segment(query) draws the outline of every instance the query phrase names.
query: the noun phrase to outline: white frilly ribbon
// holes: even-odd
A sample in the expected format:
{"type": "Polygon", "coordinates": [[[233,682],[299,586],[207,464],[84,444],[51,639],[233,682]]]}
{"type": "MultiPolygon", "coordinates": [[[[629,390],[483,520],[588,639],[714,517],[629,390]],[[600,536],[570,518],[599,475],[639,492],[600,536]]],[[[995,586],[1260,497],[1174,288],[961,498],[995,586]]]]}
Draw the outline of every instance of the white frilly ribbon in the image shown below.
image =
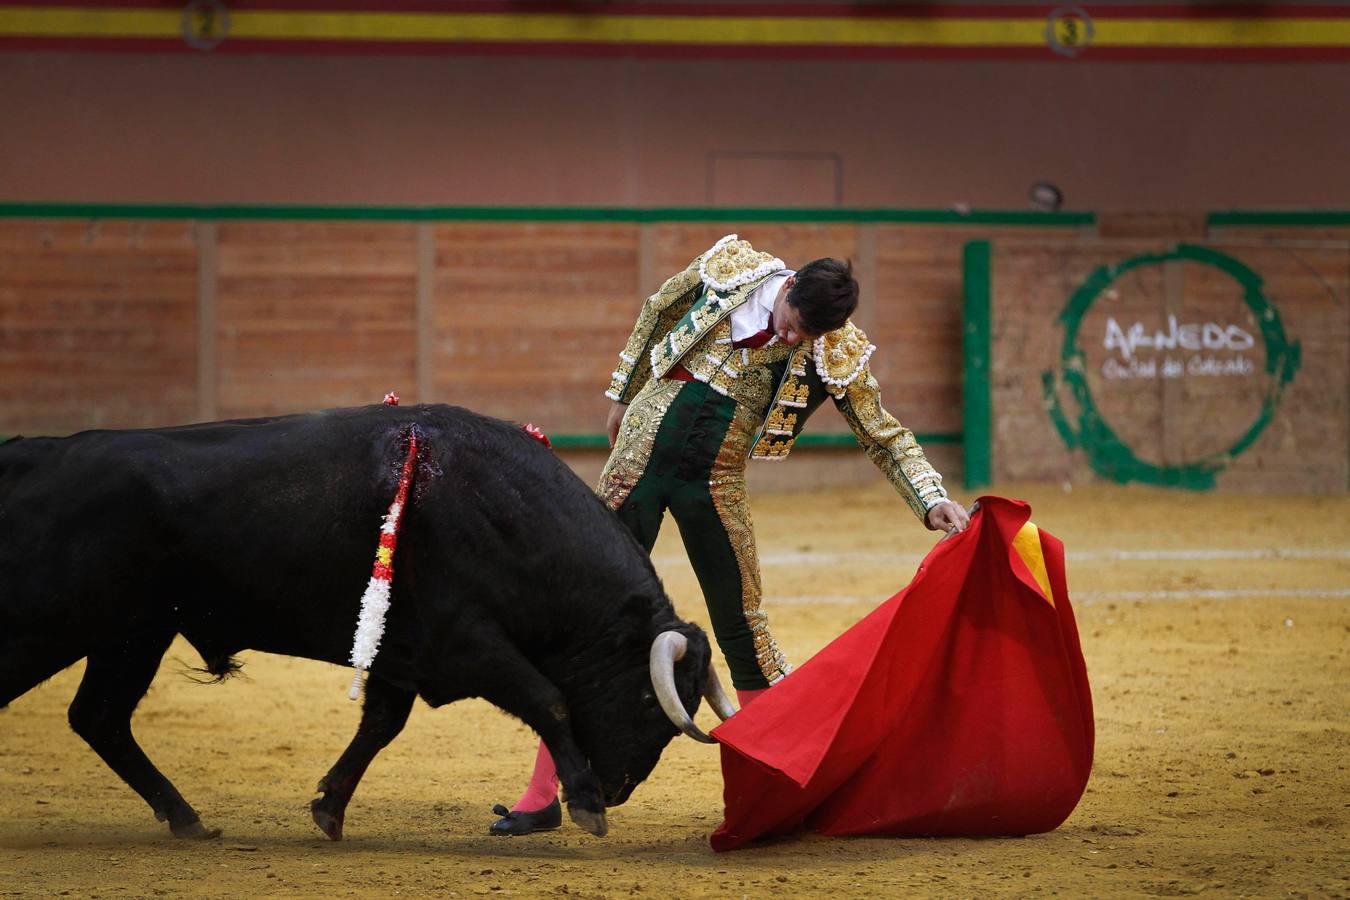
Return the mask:
{"type": "Polygon", "coordinates": [[[364,674],[372,665],[384,632],[386,615],[389,608],[394,557],[399,529],[415,467],[417,447],[416,430],[409,430],[407,455],[405,459],[396,495],[385,516],[381,528],[371,577],[362,596],[360,613],[350,656],[350,660],[355,669],[349,692],[350,700],[358,699],[364,674]]]}

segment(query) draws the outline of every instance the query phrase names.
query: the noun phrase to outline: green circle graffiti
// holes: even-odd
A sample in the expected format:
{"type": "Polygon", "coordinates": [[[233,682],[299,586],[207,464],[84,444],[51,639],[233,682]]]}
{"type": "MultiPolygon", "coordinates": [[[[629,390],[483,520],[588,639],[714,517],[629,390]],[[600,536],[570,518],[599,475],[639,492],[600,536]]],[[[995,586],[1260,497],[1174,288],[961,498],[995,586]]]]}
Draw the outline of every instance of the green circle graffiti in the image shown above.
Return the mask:
{"type": "Polygon", "coordinates": [[[1300,343],[1288,339],[1276,307],[1263,295],[1261,276],[1238,260],[1206,247],[1180,244],[1172,252],[1141,254],[1114,266],[1103,266],[1094,271],[1072,295],[1058,319],[1066,330],[1058,369],[1042,372],[1044,397],[1052,423],[1070,450],[1082,448],[1094,473],[1121,483],[1136,482],[1198,490],[1213,489],[1216,476],[1236,457],[1249,448],[1274,417],[1285,387],[1291,382],[1302,361],[1300,343]],[[1197,460],[1178,465],[1162,466],[1143,461],[1118,437],[1100,413],[1088,389],[1086,355],[1077,343],[1084,315],[1104,289],[1126,273],[1139,267],[1162,264],[1176,259],[1215,267],[1233,278],[1241,288],[1243,300],[1258,324],[1266,350],[1266,372],[1270,380],[1257,419],[1231,446],[1197,460]],[[1067,387],[1080,409],[1076,421],[1071,421],[1060,401],[1062,389],[1067,387]]]}

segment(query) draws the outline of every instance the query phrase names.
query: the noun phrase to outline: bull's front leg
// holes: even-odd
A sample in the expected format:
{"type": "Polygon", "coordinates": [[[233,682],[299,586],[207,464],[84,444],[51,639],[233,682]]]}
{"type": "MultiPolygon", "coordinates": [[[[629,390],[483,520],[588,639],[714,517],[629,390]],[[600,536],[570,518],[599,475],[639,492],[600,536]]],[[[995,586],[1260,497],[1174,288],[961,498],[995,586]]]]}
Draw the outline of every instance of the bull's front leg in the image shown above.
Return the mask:
{"type": "MultiPolygon", "coordinates": [[[[445,674],[465,689],[454,694],[479,696],[520,719],[538,733],[553,757],[570,818],[583,829],[602,838],[608,831],[602,787],[576,741],[566,700],[560,690],[509,642],[499,641],[492,646],[493,671],[509,671],[511,678],[493,678],[482,670],[481,664],[460,666],[445,674]]],[[[423,696],[433,707],[456,698],[453,694],[438,701],[433,692],[423,690],[423,696]]]]}
{"type": "Polygon", "coordinates": [[[601,785],[576,742],[567,705],[563,694],[540,674],[539,683],[527,688],[518,677],[516,683],[481,692],[483,698],[518,717],[537,732],[552,755],[570,818],[583,829],[598,837],[606,836],[608,829],[601,785]],[[520,696],[521,689],[529,691],[529,696],[520,696]]]}

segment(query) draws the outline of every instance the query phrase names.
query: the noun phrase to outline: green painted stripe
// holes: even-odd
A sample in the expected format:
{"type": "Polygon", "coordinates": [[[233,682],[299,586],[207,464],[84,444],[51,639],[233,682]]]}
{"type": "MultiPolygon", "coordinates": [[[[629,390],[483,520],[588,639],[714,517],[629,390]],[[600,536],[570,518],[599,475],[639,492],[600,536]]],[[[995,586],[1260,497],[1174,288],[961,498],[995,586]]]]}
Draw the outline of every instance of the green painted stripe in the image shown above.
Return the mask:
{"type": "MultiPolygon", "coordinates": [[[[794,446],[805,447],[853,447],[859,445],[856,439],[851,433],[827,433],[825,434],[802,434],[794,441],[794,446]]],[[[921,444],[960,444],[962,440],[962,433],[941,432],[939,433],[916,433],[915,438],[921,444]]]]}
{"type": "MultiPolygon", "coordinates": [[[[594,433],[549,435],[550,441],[557,448],[608,448],[607,438],[604,434],[594,433]]],[[[806,447],[850,447],[857,446],[857,442],[852,434],[839,434],[803,434],[795,441],[795,446],[806,447]]],[[[915,435],[920,444],[960,444],[962,440],[962,433],[936,432],[934,433],[919,433],[915,435]]]]}
{"type": "Polygon", "coordinates": [[[1350,226],[1350,211],[1326,210],[1322,211],[1306,210],[1304,211],[1227,211],[1210,213],[1207,218],[1207,227],[1242,226],[1285,226],[1306,227],[1329,226],[1350,226]]]}
{"type": "Polygon", "coordinates": [[[550,442],[554,448],[562,449],[567,448],[601,448],[608,449],[608,440],[606,435],[597,433],[598,434],[559,434],[549,435],[550,442]]]}
{"type": "MultiPolygon", "coordinates": [[[[568,433],[549,435],[550,441],[555,448],[563,449],[590,448],[608,449],[609,445],[606,435],[599,433],[568,433]]],[[[794,445],[806,447],[850,447],[857,446],[857,440],[850,434],[806,434],[798,437],[794,445]]],[[[962,440],[962,433],[936,432],[934,433],[918,433],[914,436],[922,444],[960,444],[962,440]]],[[[0,445],[14,435],[0,435],[0,445]]]]}
{"type": "Polygon", "coordinates": [[[537,221],[650,223],[665,222],[815,222],[1076,227],[1095,225],[1096,215],[1090,212],[1064,212],[1048,213],[990,210],[960,214],[951,210],[913,209],[758,208],[671,207],[653,208],[610,207],[362,206],[200,205],[53,203],[0,203],[0,218],[100,218],[151,219],[264,220],[465,221],[537,221]]]}
{"type": "Polygon", "coordinates": [[[963,317],[963,400],[965,468],[965,485],[969,490],[989,485],[991,470],[991,437],[990,365],[991,342],[990,321],[991,309],[991,247],[989,241],[971,241],[965,245],[963,253],[964,306],[963,317]]]}

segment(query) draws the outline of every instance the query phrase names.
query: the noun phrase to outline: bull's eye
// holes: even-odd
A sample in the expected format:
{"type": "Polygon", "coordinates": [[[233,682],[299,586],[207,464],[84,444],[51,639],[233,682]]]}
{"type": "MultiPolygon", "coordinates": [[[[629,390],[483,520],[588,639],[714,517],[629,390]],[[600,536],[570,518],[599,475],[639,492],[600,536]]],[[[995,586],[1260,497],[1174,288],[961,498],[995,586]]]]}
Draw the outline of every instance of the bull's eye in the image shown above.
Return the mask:
{"type": "Polygon", "coordinates": [[[643,691],[641,695],[641,701],[643,705],[650,708],[654,708],[658,703],[655,692],[649,689],[643,691]]]}

